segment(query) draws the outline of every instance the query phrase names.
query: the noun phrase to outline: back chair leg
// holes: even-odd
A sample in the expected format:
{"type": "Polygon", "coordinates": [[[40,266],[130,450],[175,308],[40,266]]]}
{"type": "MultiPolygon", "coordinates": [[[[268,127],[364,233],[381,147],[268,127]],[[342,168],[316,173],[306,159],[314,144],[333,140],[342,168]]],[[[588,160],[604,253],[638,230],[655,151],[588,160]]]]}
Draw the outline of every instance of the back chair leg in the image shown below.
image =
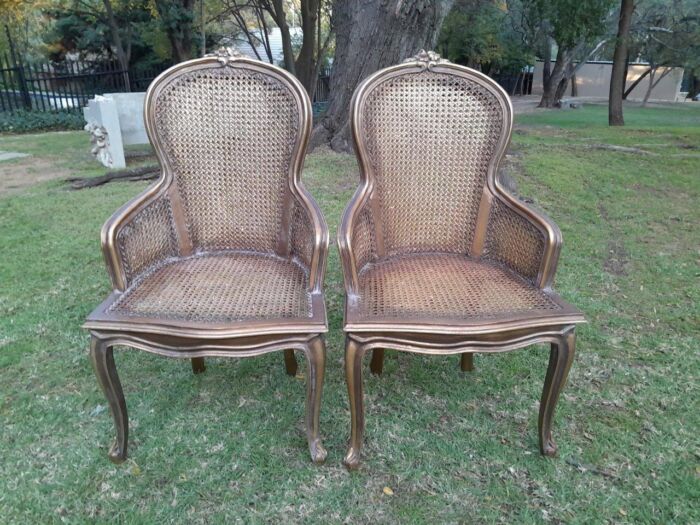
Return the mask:
{"type": "Polygon", "coordinates": [[[554,412],[561,392],[564,386],[575,355],[575,332],[573,328],[560,338],[558,342],[551,344],[550,357],[541,399],[538,423],[539,442],[541,454],[554,457],[557,453],[557,446],[552,437],[551,429],[554,412]]]}
{"type": "Polygon", "coordinates": [[[381,375],[383,371],[384,357],[384,349],[377,348],[372,351],[372,356],[370,365],[370,369],[372,373],[377,375],[381,375]]]}
{"type": "Polygon", "coordinates": [[[206,369],[205,363],[205,359],[203,358],[192,358],[191,360],[192,370],[194,374],[196,374],[203,373],[206,369]]]}
{"type": "Polygon", "coordinates": [[[345,356],[346,378],[349,396],[349,401],[351,417],[351,435],[349,447],[346,455],[343,461],[347,468],[351,470],[357,469],[359,466],[364,429],[364,418],[362,372],[362,359],[365,351],[360,344],[347,336],[346,341],[345,356]]]}
{"type": "Polygon", "coordinates": [[[108,454],[110,460],[115,463],[122,463],[127,458],[128,428],[128,414],[121,384],[116,369],[113,357],[113,348],[97,337],[92,336],[90,350],[90,358],[99,383],[107,399],[114,421],[116,432],[116,439],[108,454]]]}
{"type": "MultiPolygon", "coordinates": [[[[321,336],[317,336],[309,342],[305,351],[308,363],[306,409],[306,429],[309,448],[313,463],[324,463],[327,453],[321,442],[319,427],[320,423],[320,416],[321,400],[325,369],[326,350],[324,341],[321,336]]],[[[293,354],[293,350],[287,350],[293,354]]]]}
{"type": "Polygon", "coordinates": [[[461,356],[460,366],[462,371],[470,371],[470,372],[474,370],[473,359],[473,353],[462,353],[461,356]]]}
{"type": "Polygon", "coordinates": [[[291,376],[295,376],[297,372],[297,367],[298,367],[296,359],[294,353],[294,349],[284,349],[284,359],[285,363],[286,373],[291,376]]]}

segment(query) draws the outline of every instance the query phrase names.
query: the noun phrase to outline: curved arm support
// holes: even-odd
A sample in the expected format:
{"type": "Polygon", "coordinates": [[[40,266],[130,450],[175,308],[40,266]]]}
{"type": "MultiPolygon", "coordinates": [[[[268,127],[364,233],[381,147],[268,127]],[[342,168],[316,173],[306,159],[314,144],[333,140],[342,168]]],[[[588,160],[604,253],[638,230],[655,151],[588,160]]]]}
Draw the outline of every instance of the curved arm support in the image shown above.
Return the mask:
{"type": "Polygon", "coordinates": [[[169,198],[163,187],[163,177],[158,182],[117,210],[104,224],[101,231],[102,250],[113,287],[115,291],[124,291],[138,274],[160,260],[178,254],[178,241],[169,198]]]}
{"type": "Polygon", "coordinates": [[[358,292],[358,275],[362,267],[376,256],[376,245],[372,213],[369,201],[370,187],[366,180],[356,191],[343,214],[337,238],[346,291],[350,297],[358,292]]]}
{"type": "Polygon", "coordinates": [[[493,197],[492,199],[484,247],[484,258],[495,260],[504,264],[539,288],[547,289],[552,287],[562,243],[561,231],[553,221],[543,214],[535,210],[509,193],[497,182],[493,185],[488,185],[493,197]]]}
{"type": "Polygon", "coordinates": [[[296,186],[294,210],[292,214],[291,237],[291,246],[292,254],[298,257],[309,267],[309,290],[313,293],[321,293],[324,281],[329,241],[329,233],[326,221],[316,201],[299,181],[296,186]]]}

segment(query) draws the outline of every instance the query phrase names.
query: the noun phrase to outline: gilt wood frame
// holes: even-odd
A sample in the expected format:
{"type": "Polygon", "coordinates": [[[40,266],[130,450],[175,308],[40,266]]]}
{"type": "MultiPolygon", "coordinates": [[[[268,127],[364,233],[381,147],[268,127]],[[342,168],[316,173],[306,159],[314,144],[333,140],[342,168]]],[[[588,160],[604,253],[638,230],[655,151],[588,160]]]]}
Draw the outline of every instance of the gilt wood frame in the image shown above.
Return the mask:
{"type": "Polygon", "coordinates": [[[539,423],[540,451],[546,455],[556,455],[556,446],[551,437],[551,424],[555,406],[571,365],[575,350],[575,325],[586,321],[580,312],[560,299],[551,289],[562,242],[561,232],[554,222],[511,195],[497,179],[497,170],[510,142],[513,120],[513,109],[509,97],[498,84],[482,73],[444,60],[434,53],[423,51],[404,63],[381,70],[364,80],[356,89],[351,104],[351,127],[354,146],[360,169],[360,184],[345,211],[338,232],[338,242],[346,292],[344,327],[346,334],[345,364],[351,414],[351,438],[344,462],[350,470],[358,467],[365,423],[363,404],[362,358],[368,350],[373,350],[371,371],[381,374],[384,349],[436,355],[462,354],[462,370],[471,370],[473,352],[490,353],[510,351],[537,343],[547,342],[551,344],[550,362],[542,394],[539,423]],[[455,75],[476,83],[494,95],[500,103],[504,120],[499,139],[489,164],[470,254],[476,258],[481,257],[487,230],[490,206],[496,199],[530,222],[543,234],[545,242],[535,286],[543,290],[562,307],[559,315],[543,317],[535,315],[505,316],[473,322],[465,320],[445,324],[430,318],[398,323],[387,320],[366,321],[357,316],[359,271],[352,243],[354,228],[360,210],[368,203],[375,220],[377,256],[383,256],[381,225],[374,191],[375,180],[362,131],[363,106],[373,88],[390,78],[425,71],[455,75]]]}
{"type": "Polygon", "coordinates": [[[289,375],[296,374],[295,350],[304,352],[308,363],[306,410],[306,432],[312,461],[320,463],[325,460],[326,452],[321,443],[319,428],[320,404],[325,366],[325,344],[323,334],[327,333],[327,325],[323,289],[329,239],[327,224],[317,204],[302,184],[300,178],[311,129],[312,118],[311,103],[303,87],[295,77],[278,67],[244,57],[231,49],[222,48],[212,55],[178,64],[158,76],[148,89],[144,107],[144,118],[147,132],[161,166],[161,175],[155,183],[119,209],[104,225],[101,232],[102,249],[113,288],[109,297],[91,313],[83,326],[91,332],[90,356],[99,382],[108,400],[115,423],[117,438],[109,454],[111,461],[118,463],[126,460],[128,439],[128,420],[125,400],[113,357],[113,346],[122,345],[168,357],[191,358],[194,373],[204,371],[204,357],[250,357],[284,349],[286,370],[289,375]],[[173,169],[155,130],[155,101],[161,91],[170,81],[190,72],[215,67],[237,67],[274,77],[289,88],[298,109],[299,127],[290,162],[284,214],[278,242],[278,255],[288,256],[290,241],[288,234],[294,200],[302,204],[313,223],[313,253],[309,267],[308,286],[312,304],[312,316],[302,320],[255,320],[235,323],[161,322],[139,317],[125,317],[109,311],[109,307],[127,288],[129,283],[117,245],[117,235],[143,208],[164,194],[170,198],[180,257],[193,254],[193,247],[187,232],[183,208],[175,187],[173,169]]]}

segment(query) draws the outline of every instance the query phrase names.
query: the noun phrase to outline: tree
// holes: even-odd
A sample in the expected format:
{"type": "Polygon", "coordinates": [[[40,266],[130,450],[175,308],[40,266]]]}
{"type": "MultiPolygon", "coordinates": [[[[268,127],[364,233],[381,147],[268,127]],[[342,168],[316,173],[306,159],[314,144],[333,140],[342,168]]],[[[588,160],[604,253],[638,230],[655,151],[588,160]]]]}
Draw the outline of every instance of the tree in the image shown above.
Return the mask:
{"type": "Polygon", "coordinates": [[[626,80],[628,53],[628,41],[632,17],[635,7],[634,0],[621,0],[618,30],[613,60],[610,85],[609,98],[609,126],[620,126],[624,125],[622,102],[626,80]]]}
{"type": "Polygon", "coordinates": [[[55,2],[43,12],[54,20],[51,29],[44,34],[44,40],[50,47],[50,55],[55,59],[63,59],[66,52],[78,50],[85,53],[90,53],[114,57],[123,73],[125,90],[130,90],[129,70],[131,66],[134,45],[144,44],[140,40],[139,30],[142,25],[152,20],[147,0],[65,0],[55,2]]]}
{"type": "Polygon", "coordinates": [[[505,3],[492,0],[456,0],[443,25],[438,41],[438,48],[443,56],[453,62],[465,65],[482,71],[489,75],[501,73],[517,74],[521,72],[523,67],[533,62],[534,56],[526,40],[513,23],[513,17],[518,17],[518,11],[508,7],[505,3]]]}
{"type": "Polygon", "coordinates": [[[168,37],[171,47],[172,57],[174,61],[181,62],[192,58],[194,12],[195,0],[154,0],[156,9],[162,26],[168,37]]]}
{"type": "Polygon", "coordinates": [[[336,51],[330,79],[330,97],[327,111],[322,120],[315,128],[312,138],[312,146],[328,142],[335,151],[349,151],[351,147],[349,137],[349,106],[354,89],[366,77],[377,70],[397,63],[416,54],[421,48],[433,49],[445,16],[451,8],[452,0],[405,0],[401,1],[335,0],[333,4],[332,21],[336,37],[336,51]]]}
{"type": "Polygon", "coordinates": [[[611,0],[522,0],[523,10],[527,12],[530,23],[537,22],[541,37],[545,40],[551,38],[557,46],[557,53],[554,65],[549,74],[545,74],[543,80],[543,93],[539,106],[549,108],[557,106],[570,78],[575,74],[577,68],[572,65],[576,59],[580,65],[589,59],[607,42],[607,37],[601,37],[605,32],[605,20],[611,13],[611,0]]]}
{"type": "Polygon", "coordinates": [[[328,17],[328,0],[299,0],[298,4],[290,4],[283,0],[223,0],[225,8],[216,18],[220,20],[230,15],[239,29],[245,36],[259,59],[261,58],[256,48],[261,42],[266,52],[268,61],[272,63],[273,59],[269,43],[269,33],[266,14],[280,30],[284,59],[284,67],[298,78],[309,94],[313,98],[319,71],[329,45],[331,36],[330,27],[324,34],[322,20],[328,17]],[[289,16],[298,15],[300,27],[302,31],[301,44],[296,51],[288,22],[289,16]]]}
{"type": "Polygon", "coordinates": [[[638,42],[639,54],[649,63],[649,69],[643,74],[649,77],[642,106],[646,105],[654,88],[672,71],[672,67],[683,66],[692,71],[698,67],[700,50],[700,3],[696,0],[674,0],[670,2],[663,2],[659,0],[642,0],[639,19],[636,25],[636,34],[638,42]]]}

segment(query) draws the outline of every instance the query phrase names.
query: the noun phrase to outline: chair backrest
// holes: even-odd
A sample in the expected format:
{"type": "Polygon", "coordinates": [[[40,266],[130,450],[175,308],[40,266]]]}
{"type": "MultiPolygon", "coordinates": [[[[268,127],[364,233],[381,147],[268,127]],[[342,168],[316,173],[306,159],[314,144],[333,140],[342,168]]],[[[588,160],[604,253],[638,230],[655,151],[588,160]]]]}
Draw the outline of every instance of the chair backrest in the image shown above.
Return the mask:
{"type": "Polygon", "coordinates": [[[285,252],[293,203],[290,192],[299,176],[310,130],[311,116],[310,102],[301,84],[285,71],[275,66],[243,57],[230,49],[221,49],[215,55],[178,64],[165,72],[152,83],[147,94],[145,108],[146,127],[171,186],[170,191],[175,219],[181,221],[193,251],[239,249],[270,253],[285,252]]]}
{"type": "Polygon", "coordinates": [[[436,54],[423,52],[400,65],[381,70],[367,79],[356,91],[352,106],[352,132],[363,176],[370,188],[379,247],[383,241],[383,255],[419,252],[471,253],[485,184],[495,184],[495,171],[508,143],[512,122],[512,108],[507,95],[495,82],[479,72],[441,60],[436,54]]]}

